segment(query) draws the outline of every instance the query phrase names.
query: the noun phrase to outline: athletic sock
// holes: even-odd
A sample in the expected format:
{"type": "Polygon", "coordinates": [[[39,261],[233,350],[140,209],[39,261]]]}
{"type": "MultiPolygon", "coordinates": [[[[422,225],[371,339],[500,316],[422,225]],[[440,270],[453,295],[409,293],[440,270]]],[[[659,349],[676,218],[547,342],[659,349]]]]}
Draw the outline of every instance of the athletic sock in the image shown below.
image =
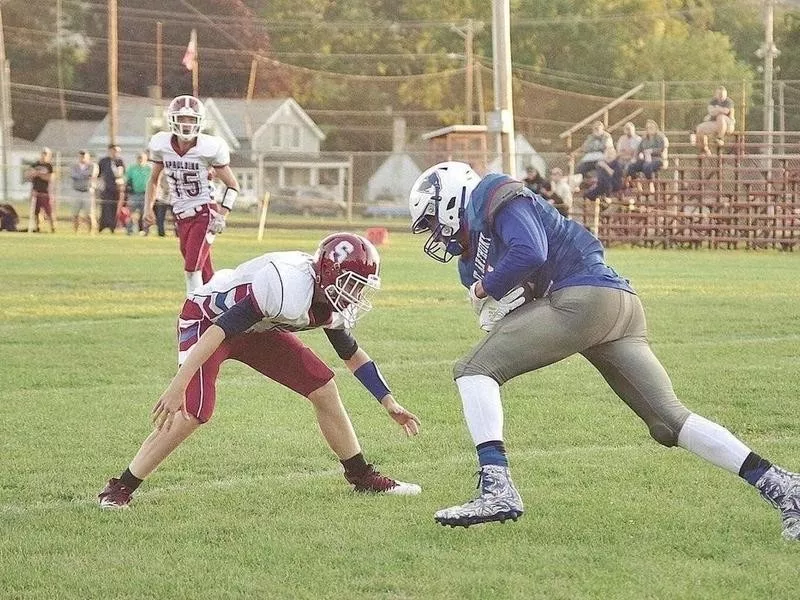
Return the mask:
{"type": "Polygon", "coordinates": [[[140,479],[134,476],[128,468],[120,476],[119,483],[130,489],[131,491],[135,491],[139,486],[142,483],[143,479],[140,479]]]}
{"type": "Polygon", "coordinates": [[[753,452],[750,452],[741,466],[738,475],[752,485],[755,486],[759,479],[772,467],[772,463],[753,452]]]}
{"type": "Polygon", "coordinates": [[[359,475],[364,473],[368,469],[368,465],[365,460],[362,453],[361,452],[348,459],[342,460],[340,461],[344,468],[346,474],[355,475],[359,475]]]}
{"type": "Polygon", "coordinates": [[[508,467],[508,462],[504,442],[500,440],[487,441],[476,446],[477,453],[480,466],[493,465],[508,467]]]}

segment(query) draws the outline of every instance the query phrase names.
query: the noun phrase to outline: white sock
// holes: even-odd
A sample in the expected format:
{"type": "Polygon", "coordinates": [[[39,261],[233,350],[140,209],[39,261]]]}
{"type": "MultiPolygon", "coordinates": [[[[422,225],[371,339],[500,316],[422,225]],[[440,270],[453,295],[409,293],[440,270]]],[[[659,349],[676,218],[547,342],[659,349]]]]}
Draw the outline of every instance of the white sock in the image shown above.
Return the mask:
{"type": "Polygon", "coordinates": [[[494,440],[503,441],[503,410],[500,395],[499,383],[489,377],[481,375],[459,377],[455,380],[461,396],[464,415],[467,425],[475,445],[494,440]]]}
{"type": "Polygon", "coordinates": [[[192,272],[185,272],[186,283],[187,295],[199,286],[203,285],[202,276],[202,271],[196,271],[192,272]]]}
{"type": "Polygon", "coordinates": [[[691,414],[685,422],[678,436],[678,445],[715,465],[738,475],[741,467],[751,450],[725,428],[696,414],[691,414]]]}

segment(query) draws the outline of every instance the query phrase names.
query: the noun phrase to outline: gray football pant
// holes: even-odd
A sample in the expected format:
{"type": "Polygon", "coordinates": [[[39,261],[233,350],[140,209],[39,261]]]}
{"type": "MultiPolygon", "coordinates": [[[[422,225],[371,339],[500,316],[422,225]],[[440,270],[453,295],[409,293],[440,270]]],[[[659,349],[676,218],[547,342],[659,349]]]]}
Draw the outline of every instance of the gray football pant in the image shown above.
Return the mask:
{"type": "Polygon", "coordinates": [[[677,399],[668,375],[648,344],[644,311],[638,296],[618,289],[588,286],[562,288],[548,296],[525,304],[502,319],[486,337],[454,366],[454,378],[483,374],[502,384],[516,376],[538,369],[577,353],[587,358],[602,375],[617,395],[646,423],[653,439],[666,446],[675,446],[681,428],[691,412],[677,399]]]}

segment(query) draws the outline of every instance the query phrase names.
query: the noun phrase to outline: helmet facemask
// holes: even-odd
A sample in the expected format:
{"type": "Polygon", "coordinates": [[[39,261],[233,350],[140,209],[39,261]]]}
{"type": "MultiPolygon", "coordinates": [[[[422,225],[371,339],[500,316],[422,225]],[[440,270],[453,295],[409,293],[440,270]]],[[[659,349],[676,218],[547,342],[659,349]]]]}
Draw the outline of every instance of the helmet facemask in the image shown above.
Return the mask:
{"type": "Polygon", "coordinates": [[[324,288],[324,293],[333,310],[341,314],[345,320],[348,328],[352,328],[361,317],[372,309],[371,297],[380,287],[380,277],[376,274],[371,274],[366,277],[352,271],[345,271],[336,278],[335,282],[324,288]]]}
{"type": "Polygon", "coordinates": [[[200,133],[204,123],[205,110],[201,101],[192,96],[178,96],[170,104],[167,113],[168,122],[170,131],[183,141],[190,141],[195,139],[200,133]]]}
{"type": "Polygon", "coordinates": [[[380,288],[380,258],[373,244],[368,240],[356,234],[341,232],[329,236],[323,240],[317,250],[314,260],[318,288],[322,293],[333,311],[342,315],[347,328],[352,328],[359,319],[372,308],[371,296],[380,288]]]}

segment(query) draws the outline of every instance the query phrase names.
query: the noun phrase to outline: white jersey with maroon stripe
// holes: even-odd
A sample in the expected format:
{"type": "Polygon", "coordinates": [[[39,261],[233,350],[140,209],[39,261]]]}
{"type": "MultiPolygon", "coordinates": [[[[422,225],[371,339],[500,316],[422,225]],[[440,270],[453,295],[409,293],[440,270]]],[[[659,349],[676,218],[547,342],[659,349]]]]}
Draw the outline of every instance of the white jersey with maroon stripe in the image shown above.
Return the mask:
{"type": "Polygon", "coordinates": [[[230,152],[227,144],[221,137],[200,133],[193,144],[183,155],[179,152],[174,135],[170,132],[159,132],[152,136],[148,146],[149,157],[152,162],[163,164],[165,177],[169,186],[169,201],[175,213],[181,213],[192,208],[213,202],[213,185],[209,177],[209,167],[226,167],[230,161],[230,152]]]}
{"type": "Polygon", "coordinates": [[[264,316],[262,320],[247,331],[262,331],[272,329],[287,331],[300,331],[322,326],[333,329],[345,329],[345,321],[340,313],[315,315],[311,309],[316,282],[312,256],[304,252],[289,251],[268,253],[241,264],[235,269],[218,270],[209,282],[194,290],[188,297],[200,310],[205,318],[212,320],[249,295],[264,316]]]}

